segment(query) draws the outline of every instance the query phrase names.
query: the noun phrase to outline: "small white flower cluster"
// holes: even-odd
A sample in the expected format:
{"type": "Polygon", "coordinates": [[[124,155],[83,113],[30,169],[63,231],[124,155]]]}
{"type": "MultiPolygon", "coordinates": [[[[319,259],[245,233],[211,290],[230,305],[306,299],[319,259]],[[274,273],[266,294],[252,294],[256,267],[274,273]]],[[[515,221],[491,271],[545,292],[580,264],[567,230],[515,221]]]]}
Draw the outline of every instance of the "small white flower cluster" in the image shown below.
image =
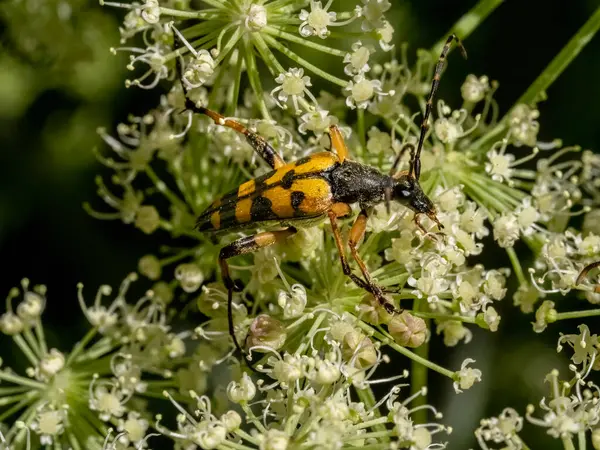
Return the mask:
{"type": "MultiPolygon", "coordinates": [[[[265,378],[253,379],[244,372],[240,379],[229,384],[227,394],[230,401],[239,405],[244,413],[243,417],[231,409],[218,416],[211,412],[211,402],[206,398],[191,394],[197,401],[197,407],[193,416],[169,395],[171,400],[180,413],[176,432],[163,427],[159,417],[155,427],[161,433],[180,443],[195,444],[204,449],[214,448],[226,440],[237,442],[245,447],[263,450],[284,450],[298,445],[326,449],[354,448],[357,443],[364,445],[377,444],[382,438],[397,448],[409,448],[414,450],[439,449],[445,448],[445,444],[433,442],[434,436],[442,432],[450,433],[450,429],[437,423],[415,423],[411,416],[415,411],[427,408],[437,420],[443,416],[430,405],[411,407],[410,403],[427,392],[423,389],[403,400],[398,399],[403,384],[395,386],[374,405],[368,406],[362,401],[352,400],[354,386],[363,391],[372,382],[394,381],[397,377],[386,380],[371,380],[372,373],[386,358],[379,355],[366,367],[361,369],[356,367],[363,349],[357,347],[350,359],[344,356],[344,343],[341,348],[335,340],[326,339],[328,351],[313,350],[310,355],[286,353],[269,357],[266,364],[256,368],[275,381],[268,385],[265,378]]],[[[348,329],[343,322],[333,322],[328,332],[329,336],[337,335],[348,329]]],[[[311,346],[317,334],[312,333],[311,346]]],[[[400,378],[406,377],[408,373],[403,373],[400,378]]]]}
{"type": "MultiPolygon", "coordinates": [[[[525,417],[529,423],[547,429],[547,434],[556,439],[560,439],[566,448],[575,448],[572,440],[576,437],[579,443],[585,442],[589,432],[594,449],[598,448],[598,425],[600,421],[600,403],[598,399],[600,387],[589,379],[591,372],[599,370],[598,358],[600,347],[597,335],[591,334],[587,325],[579,325],[580,334],[562,335],[558,341],[557,352],[562,351],[566,344],[573,349],[569,369],[574,375],[567,381],[559,380],[559,370],[553,369],[544,380],[550,383],[550,394],[548,398],[544,397],[539,403],[542,416],[534,416],[536,408],[531,404],[527,406],[525,417]]],[[[523,419],[513,408],[506,408],[499,416],[482,420],[481,425],[474,433],[482,450],[491,450],[490,444],[502,444],[501,448],[518,450],[529,448],[519,435],[523,427],[523,419]]]]}
{"type": "Polygon", "coordinates": [[[532,284],[543,294],[560,293],[564,295],[573,289],[578,288],[584,292],[587,300],[593,304],[600,303],[600,297],[594,288],[596,284],[593,279],[578,280],[578,276],[587,265],[597,261],[600,253],[600,237],[592,233],[585,236],[581,234],[567,231],[561,234],[555,233],[549,235],[541,249],[539,256],[534,265],[530,270],[532,284]]]}

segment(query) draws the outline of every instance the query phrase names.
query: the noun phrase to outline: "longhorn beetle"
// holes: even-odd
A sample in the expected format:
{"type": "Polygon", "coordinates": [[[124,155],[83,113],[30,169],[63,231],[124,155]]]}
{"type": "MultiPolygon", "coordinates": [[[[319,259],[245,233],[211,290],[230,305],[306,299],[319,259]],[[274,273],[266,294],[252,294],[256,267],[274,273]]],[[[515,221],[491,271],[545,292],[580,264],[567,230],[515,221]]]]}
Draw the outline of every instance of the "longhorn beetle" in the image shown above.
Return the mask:
{"type": "MultiPolygon", "coordinates": [[[[351,160],[339,127],[332,125],[329,129],[332,151],[311,155],[287,164],[265,139],[238,122],[206,108],[197,106],[186,94],[186,109],[209,116],[216,124],[230,128],[244,135],[253,148],[273,170],[242,184],[237,188],[217,199],[198,217],[196,227],[200,231],[211,232],[254,227],[258,225],[280,225],[283,229],[261,232],[235,241],[221,249],[218,259],[224,284],[228,292],[228,327],[235,346],[241,353],[246,354],[235,337],[232,310],[233,291],[239,289],[231,278],[227,260],[236,256],[250,253],[282,241],[297,232],[296,226],[313,224],[321,219],[329,219],[344,273],[357,285],[372,294],[389,313],[398,311],[384,295],[385,290],[374,282],[358,252],[358,244],[364,235],[368,218],[373,206],[385,202],[389,210],[389,201],[397,201],[415,212],[414,221],[421,230],[426,233],[418,218],[424,213],[439,226],[443,228],[436,216],[436,209],[419,184],[421,168],[420,155],[428,128],[428,121],[448,51],[455,40],[465,58],[467,52],[453,33],[447,40],[436,65],[432,83],[420,129],[418,145],[406,144],[397,155],[388,174],[383,174],[377,169],[351,160]],[[360,211],[350,230],[348,247],[362,274],[362,278],[353,273],[346,256],[345,248],[338,225],[338,219],[352,216],[351,204],[359,203],[360,211]],[[411,155],[409,171],[396,171],[402,156],[408,150],[411,155]]],[[[184,75],[179,57],[177,67],[180,78],[184,75]]]]}

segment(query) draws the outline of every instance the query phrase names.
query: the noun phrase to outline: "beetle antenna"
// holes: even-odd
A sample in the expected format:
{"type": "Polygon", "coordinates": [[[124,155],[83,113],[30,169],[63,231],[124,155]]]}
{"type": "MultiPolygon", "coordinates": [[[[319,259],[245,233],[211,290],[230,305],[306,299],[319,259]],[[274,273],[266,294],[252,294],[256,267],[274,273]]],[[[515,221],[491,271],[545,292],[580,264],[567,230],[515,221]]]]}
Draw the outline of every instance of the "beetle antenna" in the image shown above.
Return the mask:
{"type": "Polygon", "coordinates": [[[451,47],[452,42],[455,41],[461,52],[462,56],[466,59],[467,55],[466,51],[460,40],[455,34],[451,34],[448,38],[443,48],[435,68],[431,90],[426,105],[425,113],[423,117],[418,144],[411,166],[411,174],[419,181],[421,168],[420,157],[426,134],[429,127],[428,124],[428,120],[432,109],[433,99],[438,89],[442,71],[443,70],[447,55],[451,47]]]}
{"type": "Polygon", "coordinates": [[[406,151],[410,151],[411,157],[409,171],[411,174],[413,170],[413,162],[415,158],[415,145],[407,143],[402,146],[395,159],[389,173],[390,176],[395,177],[397,170],[399,164],[401,159],[406,151]]]}

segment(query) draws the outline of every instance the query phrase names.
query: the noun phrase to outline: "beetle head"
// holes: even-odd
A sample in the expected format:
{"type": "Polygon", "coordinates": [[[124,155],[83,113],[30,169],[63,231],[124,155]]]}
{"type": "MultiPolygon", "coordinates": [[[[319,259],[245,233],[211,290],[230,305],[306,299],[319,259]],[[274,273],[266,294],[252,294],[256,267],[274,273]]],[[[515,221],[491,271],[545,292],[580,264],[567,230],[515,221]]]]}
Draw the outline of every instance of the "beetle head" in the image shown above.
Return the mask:
{"type": "Polygon", "coordinates": [[[417,214],[425,214],[438,225],[439,229],[443,228],[436,215],[436,209],[433,203],[422,189],[419,183],[411,174],[407,173],[402,175],[394,180],[394,184],[392,190],[392,199],[408,207],[417,214]]]}

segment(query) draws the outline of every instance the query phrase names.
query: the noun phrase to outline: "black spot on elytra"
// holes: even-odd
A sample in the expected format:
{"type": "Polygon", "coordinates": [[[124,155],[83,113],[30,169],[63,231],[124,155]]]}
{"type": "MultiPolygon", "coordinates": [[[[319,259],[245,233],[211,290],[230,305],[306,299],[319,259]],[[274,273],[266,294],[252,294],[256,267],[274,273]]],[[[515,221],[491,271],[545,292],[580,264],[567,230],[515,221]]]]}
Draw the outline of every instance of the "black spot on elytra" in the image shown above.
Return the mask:
{"type": "Polygon", "coordinates": [[[222,229],[238,224],[235,214],[235,205],[230,206],[225,208],[220,208],[221,222],[220,224],[222,229]]]}
{"type": "Polygon", "coordinates": [[[298,166],[308,163],[312,159],[311,156],[308,156],[301,158],[296,161],[295,165],[298,166]]]}
{"type": "Polygon", "coordinates": [[[281,186],[285,189],[290,189],[293,183],[295,174],[294,170],[290,170],[290,171],[286,173],[282,179],[281,184],[281,186]]]}
{"type": "Polygon", "coordinates": [[[269,199],[264,197],[258,196],[253,200],[251,207],[250,214],[251,212],[251,219],[254,221],[262,221],[272,219],[274,215],[271,209],[272,203],[269,199]]]}
{"type": "Polygon", "coordinates": [[[298,191],[293,191],[291,195],[291,202],[293,207],[296,212],[298,212],[300,205],[304,199],[306,197],[305,196],[304,192],[298,191]]]}

